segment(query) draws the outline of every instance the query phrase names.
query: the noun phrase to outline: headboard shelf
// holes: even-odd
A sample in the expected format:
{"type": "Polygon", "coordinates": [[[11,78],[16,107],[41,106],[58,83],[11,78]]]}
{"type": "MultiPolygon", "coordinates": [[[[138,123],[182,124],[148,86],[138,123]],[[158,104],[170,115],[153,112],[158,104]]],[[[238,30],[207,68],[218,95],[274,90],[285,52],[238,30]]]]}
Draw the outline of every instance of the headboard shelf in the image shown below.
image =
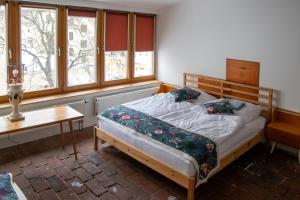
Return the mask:
{"type": "Polygon", "coordinates": [[[223,82],[223,84],[228,84],[242,87],[250,89],[259,89],[259,90],[268,92],[273,89],[264,87],[256,86],[245,84],[229,81],[221,79],[215,78],[210,77],[196,74],[184,73],[186,82],[190,82],[199,83],[198,80],[193,80],[196,78],[205,80],[215,82],[217,85],[217,82],[220,86],[223,82]],[[191,78],[193,79],[190,79],[191,78]]]}
{"type": "Polygon", "coordinates": [[[234,92],[246,95],[260,98],[264,98],[268,99],[270,97],[266,95],[253,93],[242,91],[235,89],[227,88],[223,88],[225,91],[234,92]]]}
{"type": "Polygon", "coordinates": [[[273,90],[269,88],[256,86],[234,82],[216,78],[209,77],[201,75],[196,74],[184,73],[184,85],[193,87],[198,88],[204,91],[220,98],[231,98],[240,100],[259,105],[264,106],[267,113],[270,118],[272,112],[273,94],[273,90]]]}

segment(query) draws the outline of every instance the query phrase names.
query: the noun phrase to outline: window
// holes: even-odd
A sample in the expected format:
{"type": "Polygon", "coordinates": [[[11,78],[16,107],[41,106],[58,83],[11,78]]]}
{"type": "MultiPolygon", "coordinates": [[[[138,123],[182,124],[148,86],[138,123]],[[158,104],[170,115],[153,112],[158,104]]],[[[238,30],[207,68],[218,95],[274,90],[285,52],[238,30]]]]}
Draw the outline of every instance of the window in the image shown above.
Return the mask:
{"type": "Polygon", "coordinates": [[[154,16],[150,16],[136,15],[135,18],[135,43],[136,45],[134,57],[134,77],[138,77],[154,75],[154,28],[155,24],[154,20],[154,16]]]}
{"type": "Polygon", "coordinates": [[[104,71],[105,75],[104,77],[105,81],[120,80],[128,78],[128,24],[128,14],[108,12],[106,12],[105,19],[105,62],[104,71]]]}
{"type": "Polygon", "coordinates": [[[96,12],[91,11],[87,11],[69,10],[68,13],[68,52],[67,56],[68,63],[67,82],[68,86],[72,86],[79,85],[95,83],[97,82],[96,77],[96,28],[96,12]]]}
{"type": "Polygon", "coordinates": [[[5,95],[7,92],[7,82],[6,78],[7,74],[6,68],[7,64],[7,49],[6,30],[6,10],[4,5],[0,5],[0,95],[5,95]]]}
{"type": "Polygon", "coordinates": [[[17,65],[24,64],[23,85],[25,91],[24,98],[31,98],[97,88],[140,81],[150,80],[154,79],[155,35],[155,16],[140,13],[136,14],[127,12],[70,6],[64,6],[26,1],[6,1],[0,0],[0,103],[7,102],[6,94],[7,90],[7,65],[17,65]]]}
{"type": "Polygon", "coordinates": [[[21,7],[21,23],[21,63],[25,65],[24,76],[24,88],[26,92],[31,91],[43,90],[46,89],[57,88],[57,54],[56,56],[57,49],[56,45],[57,31],[57,13],[56,9],[33,8],[27,7],[21,7]]]}

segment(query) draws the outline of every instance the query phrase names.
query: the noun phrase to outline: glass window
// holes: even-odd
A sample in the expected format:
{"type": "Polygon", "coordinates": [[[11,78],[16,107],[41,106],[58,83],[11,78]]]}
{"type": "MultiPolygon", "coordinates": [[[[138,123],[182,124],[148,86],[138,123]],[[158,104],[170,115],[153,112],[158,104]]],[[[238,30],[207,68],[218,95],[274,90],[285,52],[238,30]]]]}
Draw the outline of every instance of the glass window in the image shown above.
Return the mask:
{"type": "Polygon", "coordinates": [[[7,71],[6,69],[7,65],[7,49],[6,30],[6,10],[4,5],[0,5],[0,95],[5,95],[7,92],[7,79],[6,81],[7,71]]]}
{"type": "Polygon", "coordinates": [[[67,73],[68,81],[68,86],[82,85],[85,84],[96,83],[97,80],[96,71],[96,12],[78,11],[73,11],[69,10],[68,23],[68,36],[69,34],[68,43],[68,75],[67,73]]]}
{"type": "Polygon", "coordinates": [[[57,13],[56,9],[33,8],[25,7],[21,7],[21,60],[22,64],[25,64],[24,77],[24,87],[25,91],[34,91],[55,88],[57,88],[57,48],[56,44],[57,38],[57,13]]]}
{"type": "Polygon", "coordinates": [[[155,20],[154,16],[144,15],[136,15],[135,18],[135,42],[136,46],[135,50],[134,69],[134,75],[135,77],[139,77],[153,75],[154,73],[154,40],[155,20]]]}
{"type": "Polygon", "coordinates": [[[154,52],[152,51],[142,51],[140,52],[135,52],[135,63],[134,68],[135,66],[135,71],[134,73],[135,77],[139,77],[153,75],[154,73],[154,52]]]}
{"type": "Polygon", "coordinates": [[[128,56],[128,52],[126,51],[106,51],[105,54],[105,81],[119,80],[126,79],[128,75],[127,60],[128,56]]]}
{"type": "Polygon", "coordinates": [[[127,79],[128,77],[128,50],[127,52],[128,46],[128,14],[110,12],[106,12],[105,23],[105,65],[104,69],[105,73],[105,81],[109,81],[127,79]]]}

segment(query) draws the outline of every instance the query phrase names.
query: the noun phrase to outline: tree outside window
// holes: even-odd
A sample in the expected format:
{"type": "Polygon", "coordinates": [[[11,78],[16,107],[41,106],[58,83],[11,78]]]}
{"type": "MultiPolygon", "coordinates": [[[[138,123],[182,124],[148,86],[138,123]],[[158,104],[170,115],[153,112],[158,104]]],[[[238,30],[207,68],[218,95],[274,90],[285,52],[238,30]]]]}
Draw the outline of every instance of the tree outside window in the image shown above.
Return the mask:
{"type": "Polygon", "coordinates": [[[57,63],[56,46],[57,18],[56,20],[57,11],[54,9],[45,9],[35,8],[21,7],[21,61],[26,67],[26,71],[24,71],[24,88],[26,92],[30,91],[34,91],[55,88],[57,87],[57,63]]]}

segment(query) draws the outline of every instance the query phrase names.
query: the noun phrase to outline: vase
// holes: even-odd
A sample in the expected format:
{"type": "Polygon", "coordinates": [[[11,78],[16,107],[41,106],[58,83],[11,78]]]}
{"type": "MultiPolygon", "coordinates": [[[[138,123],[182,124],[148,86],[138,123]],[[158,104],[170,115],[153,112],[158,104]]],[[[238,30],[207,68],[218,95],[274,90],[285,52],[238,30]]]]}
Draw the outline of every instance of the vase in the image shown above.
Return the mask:
{"type": "Polygon", "coordinates": [[[7,116],[8,120],[13,121],[24,120],[25,118],[25,117],[19,110],[20,104],[23,98],[23,91],[22,84],[18,83],[13,83],[15,84],[10,84],[8,85],[9,89],[8,90],[8,95],[7,93],[10,102],[12,106],[12,112],[7,116]]]}

